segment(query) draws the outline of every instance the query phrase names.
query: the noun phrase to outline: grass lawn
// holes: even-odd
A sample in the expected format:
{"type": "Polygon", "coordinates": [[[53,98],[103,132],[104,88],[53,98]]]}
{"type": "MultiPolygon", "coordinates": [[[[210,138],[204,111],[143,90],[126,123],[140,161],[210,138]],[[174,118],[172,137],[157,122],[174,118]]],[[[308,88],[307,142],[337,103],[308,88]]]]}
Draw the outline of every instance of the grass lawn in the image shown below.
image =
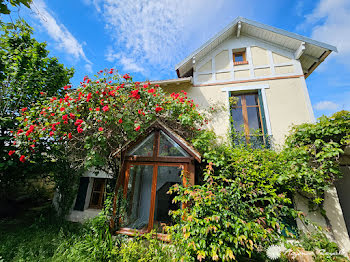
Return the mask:
{"type": "Polygon", "coordinates": [[[16,218],[0,219],[0,262],[15,261],[59,261],[59,259],[53,258],[53,256],[57,257],[57,250],[60,245],[68,239],[81,234],[81,226],[80,224],[63,221],[59,221],[52,216],[50,209],[45,209],[38,211],[30,211],[16,218]]]}

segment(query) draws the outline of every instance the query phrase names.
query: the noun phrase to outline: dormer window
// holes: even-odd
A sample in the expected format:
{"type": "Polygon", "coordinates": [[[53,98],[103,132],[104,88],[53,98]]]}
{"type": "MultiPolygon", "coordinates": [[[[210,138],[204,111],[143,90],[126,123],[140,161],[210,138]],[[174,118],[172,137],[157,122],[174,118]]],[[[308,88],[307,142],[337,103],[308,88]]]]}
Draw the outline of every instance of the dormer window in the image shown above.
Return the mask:
{"type": "Polygon", "coordinates": [[[248,64],[248,61],[246,59],[246,51],[244,50],[234,50],[233,53],[233,61],[234,65],[239,65],[248,64]]]}

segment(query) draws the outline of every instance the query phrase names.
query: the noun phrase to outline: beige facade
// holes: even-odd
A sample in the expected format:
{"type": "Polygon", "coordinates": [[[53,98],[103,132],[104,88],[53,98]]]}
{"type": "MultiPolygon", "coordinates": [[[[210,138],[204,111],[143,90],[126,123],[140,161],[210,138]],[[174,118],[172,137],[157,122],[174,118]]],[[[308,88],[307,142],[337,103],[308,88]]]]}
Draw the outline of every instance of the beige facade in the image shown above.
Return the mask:
{"type": "MultiPolygon", "coordinates": [[[[226,109],[213,118],[208,127],[224,140],[230,128],[229,92],[236,94],[261,90],[264,106],[268,134],[272,136],[275,148],[281,147],[292,126],[308,122],[314,122],[314,117],[307,89],[303,70],[300,61],[295,58],[295,53],[280,48],[275,45],[269,45],[256,39],[252,39],[247,36],[241,36],[237,38],[233,36],[219,45],[200,60],[194,64],[192,84],[161,86],[168,93],[186,91],[189,97],[199,104],[199,108],[204,110],[221,103],[226,109]],[[238,65],[233,64],[233,53],[242,50],[246,52],[247,63],[238,65]]],[[[326,212],[327,220],[318,212],[309,211],[307,200],[299,195],[295,196],[296,208],[303,211],[309,219],[329,230],[329,237],[338,243],[342,250],[346,252],[350,251],[350,242],[346,223],[350,223],[345,221],[342,206],[347,205],[347,200],[339,201],[336,187],[332,187],[325,194],[324,208],[326,212]]],[[[342,199],[345,199],[344,194],[348,196],[347,190],[343,190],[340,185],[337,189],[341,189],[342,199]]],[[[298,220],[299,228],[305,230],[309,229],[298,220]]],[[[343,180],[349,182],[350,171],[343,180]]],[[[346,214],[348,217],[350,213],[346,207],[346,214]]]]}
{"type": "Polygon", "coordinates": [[[215,117],[215,118],[209,125],[219,136],[224,137],[227,135],[230,128],[230,117],[228,101],[229,91],[237,94],[261,89],[265,98],[264,103],[267,128],[276,145],[282,145],[285,137],[288,133],[292,125],[314,121],[313,113],[306,87],[305,79],[302,73],[300,62],[291,58],[292,54],[274,47],[269,48],[265,43],[260,43],[258,40],[243,36],[238,39],[234,37],[224,42],[200,61],[194,67],[194,76],[192,85],[173,85],[161,86],[165,91],[170,93],[185,90],[190,98],[200,105],[201,110],[219,104],[223,105],[228,109],[215,117]],[[239,65],[235,65],[232,61],[232,54],[237,50],[246,52],[247,64],[239,65]]]}

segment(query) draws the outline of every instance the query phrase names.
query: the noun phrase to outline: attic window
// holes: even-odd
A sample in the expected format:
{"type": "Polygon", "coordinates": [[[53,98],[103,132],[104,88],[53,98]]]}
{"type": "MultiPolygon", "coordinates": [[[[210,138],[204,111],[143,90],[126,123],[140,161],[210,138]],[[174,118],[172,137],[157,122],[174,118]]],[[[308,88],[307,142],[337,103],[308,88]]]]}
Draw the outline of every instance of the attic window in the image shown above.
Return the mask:
{"type": "Polygon", "coordinates": [[[248,61],[246,59],[246,52],[245,50],[235,51],[234,49],[233,54],[233,61],[234,65],[239,65],[248,64],[248,61]]]}

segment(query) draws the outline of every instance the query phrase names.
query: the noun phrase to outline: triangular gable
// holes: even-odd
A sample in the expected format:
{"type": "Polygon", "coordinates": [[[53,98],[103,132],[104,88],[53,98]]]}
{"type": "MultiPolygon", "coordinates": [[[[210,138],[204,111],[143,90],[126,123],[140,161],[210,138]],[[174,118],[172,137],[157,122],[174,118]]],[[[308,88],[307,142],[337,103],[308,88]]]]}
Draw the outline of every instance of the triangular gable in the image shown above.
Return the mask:
{"type": "Polygon", "coordinates": [[[157,130],[161,130],[167,136],[178,144],[181,148],[183,150],[191,157],[195,159],[199,162],[201,162],[201,154],[190,144],[173,130],[165,124],[159,120],[155,120],[154,122],[150,124],[148,128],[134,140],[127,143],[120,149],[113,153],[113,156],[120,156],[118,157],[125,155],[127,151],[131,150],[132,151],[133,150],[149,137],[153,132],[157,130]]]}
{"type": "Polygon", "coordinates": [[[281,29],[266,25],[241,17],[237,17],[234,21],[218,33],[199,48],[192,53],[185,59],[175,66],[175,69],[179,78],[189,76],[188,74],[193,70],[193,61],[199,61],[227,39],[232,36],[238,37],[242,34],[253,37],[272,44],[280,46],[295,53],[295,59],[299,59],[303,67],[307,73],[305,75],[306,77],[333,51],[337,52],[337,48],[331,45],[321,42],[290,32],[281,29]]]}

